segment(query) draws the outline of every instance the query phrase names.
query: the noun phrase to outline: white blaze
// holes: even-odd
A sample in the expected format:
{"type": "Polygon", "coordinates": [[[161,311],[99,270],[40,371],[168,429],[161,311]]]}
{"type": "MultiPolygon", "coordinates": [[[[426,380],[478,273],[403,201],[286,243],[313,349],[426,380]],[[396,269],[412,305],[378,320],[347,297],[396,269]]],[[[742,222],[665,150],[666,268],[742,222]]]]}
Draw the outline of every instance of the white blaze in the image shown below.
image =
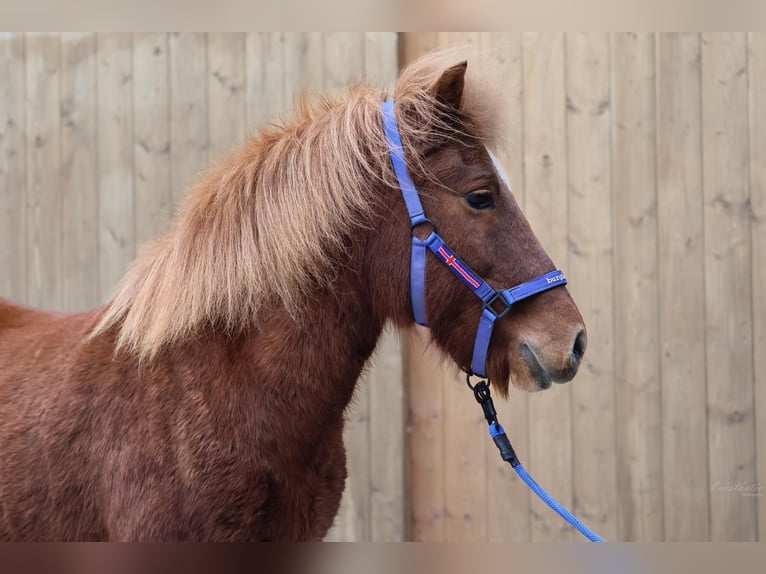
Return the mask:
{"type": "Polygon", "coordinates": [[[496,171],[499,176],[508,188],[509,191],[512,191],[511,185],[507,175],[501,163],[489,148],[486,148],[492,161],[496,171]]]}

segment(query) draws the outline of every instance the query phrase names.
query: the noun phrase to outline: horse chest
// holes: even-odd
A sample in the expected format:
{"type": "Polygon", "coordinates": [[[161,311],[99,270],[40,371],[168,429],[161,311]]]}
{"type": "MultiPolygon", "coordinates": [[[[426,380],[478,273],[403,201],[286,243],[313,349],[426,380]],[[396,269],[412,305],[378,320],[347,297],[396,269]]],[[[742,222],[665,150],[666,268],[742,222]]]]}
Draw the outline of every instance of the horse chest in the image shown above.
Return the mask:
{"type": "MultiPolygon", "coordinates": [[[[186,478],[176,483],[168,482],[165,494],[154,498],[156,505],[146,513],[157,517],[156,532],[148,536],[146,521],[141,524],[142,533],[117,530],[109,534],[115,539],[145,538],[159,540],[173,539],[234,541],[297,540],[321,540],[331,526],[338,509],[346,478],[346,459],[342,436],[342,421],[338,421],[316,444],[311,456],[301,462],[293,460],[288,467],[274,468],[272,456],[251,460],[223,457],[210,461],[207,470],[185,471],[186,478]]],[[[133,500],[132,505],[141,503],[133,500]]]]}

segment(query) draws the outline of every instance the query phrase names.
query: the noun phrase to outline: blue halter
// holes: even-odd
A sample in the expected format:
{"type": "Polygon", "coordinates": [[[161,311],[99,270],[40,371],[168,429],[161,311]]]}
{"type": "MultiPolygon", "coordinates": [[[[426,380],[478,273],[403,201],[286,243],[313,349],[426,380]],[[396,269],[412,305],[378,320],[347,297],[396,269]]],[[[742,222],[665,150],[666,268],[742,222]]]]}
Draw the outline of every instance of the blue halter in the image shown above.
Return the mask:
{"type": "Polygon", "coordinates": [[[411,266],[411,298],[415,322],[427,327],[425,303],[426,254],[429,249],[482,300],[483,308],[475,340],[471,365],[471,373],[486,378],[486,360],[495,322],[507,315],[514,303],[567,283],[562,270],[555,270],[530,281],[506,290],[495,290],[457,256],[436,231],[435,225],[426,217],[417,189],[408,173],[398,126],[394,110],[394,99],[383,103],[383,124],[388,143],[390,156],[410,218],[412,239],[411,266]],[[424,224],[430,225],[432,232],[424,239],[418,238],[414,233],[415,228],[424,224]],[[503,306],[499,312],[496,306],[503,306]]]}

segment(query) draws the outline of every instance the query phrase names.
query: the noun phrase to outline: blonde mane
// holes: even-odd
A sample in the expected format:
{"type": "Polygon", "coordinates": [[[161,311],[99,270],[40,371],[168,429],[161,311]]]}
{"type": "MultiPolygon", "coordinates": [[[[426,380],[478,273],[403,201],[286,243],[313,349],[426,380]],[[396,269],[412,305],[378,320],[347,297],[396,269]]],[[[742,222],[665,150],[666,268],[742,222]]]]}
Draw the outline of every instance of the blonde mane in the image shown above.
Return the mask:
{"type": "MultiPolygon", "coordinates": [[[[343,240],[375,203],[375,189],[384,184],[396,186],[382,127],[380,107],[386,94],[369,88],[356,88],[344,100],[303,102],[294,121],[286,125],[265,129],[229,157],[214,165],[191,189],[169,232],[141,250],[90,336],[95,336],[114,327],[118,328],[117,348],[134,352],[142,358],[150,358],[167,345],[183,340],[205,325],[216,325],[236,334],[256,324],[263,310],[278,305],[299,310],[309,288],[331,284],[344,249],[343,240]]],[[[419,163],[413,142],[425,142],[437,132],[443,137],[448,129],[430,89],[445,69],[458,61],[453,51],[430,54],[412,64],[403,73],[395,89],[398,113],[402,137],[410,160],[419,163]]],[[[469,65],[462,111],[471,122],[471,133],[491,144],[494,139],[500,106],[489,96],[487,80],[477,80],[469,65]]]]}

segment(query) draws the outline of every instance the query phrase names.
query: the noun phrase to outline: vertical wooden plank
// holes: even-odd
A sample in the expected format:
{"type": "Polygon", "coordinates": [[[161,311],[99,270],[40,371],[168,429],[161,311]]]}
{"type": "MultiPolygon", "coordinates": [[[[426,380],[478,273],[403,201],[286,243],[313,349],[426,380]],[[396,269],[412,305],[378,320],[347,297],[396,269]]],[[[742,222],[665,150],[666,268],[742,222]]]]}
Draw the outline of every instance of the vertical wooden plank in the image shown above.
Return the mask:
{"type": "Polygon", "coordinates": [[[322,33],[316,32],[285,32],[283,41],[284,57],[284,108],[288,110],[295,109],[302,95],[311,91],[321,90],[324,83],[324,53],[323,49],[324,37],[322,33]]]}
{"type": "MultiPolygon", "coordinates": [[[[445,445],[444,453],[445,491],[445,535],[447,541],[484,541],[487,535],[486,454],[486,426],[481,409],[477,407],[465,383],[465,376],[450,365],[449,377],[441,383],[444,390],[444,423],[445,445]]],[[[470,46],[473,53],[479,58],[481,47],[481,35],[477,33],[442,33],[440,37],[441,46],[470,46]]],[[[450,237],[445,237],[446,242],[450,242],[450,237]]]]}
{"type": "Polygon", "coordinates": [[[443,386],[448,374],[447,366],[437,355],[428,349],[429,333],[425,327],[415,327],[407,335],[405,360],[409,410],[408,416],[410,481],[408,486],[411,492],[410,508],[411,540],[429,542],[440,542],[445,540],[445,452],[443,386]]]}
{"type": "MultiPolygon", "coordinates": [[[[508,131],[506,135],[504,148],[497,150],[497,155],[510,179],[513,193],[518,203],[524,208],[523,165],[523,92],[522,33],[487,33],[482,35],[483,62],[487,62],[498,78],[503,78],[506,95],[503,119],[507,121],[508,131]]],[[[489,541],[528,541],[530,534],[530,492],[510,466],[499,457],[496,449],[491,445],[486,449],[487,497],[487,537],[489,541]]],[[[525,392],[512,388],[507,401],[494,400],[499,418],[522,457],[529,452],[527,396],[525,392]]]]}
{"type": "MultiPolygon", "coordinates": [[[[567,269],[567,185],[565,63],[565,44],[563,34],[525,34],[523,50],[524,86],[524,186],[526,193],[526,212],[531,224],[543,246],[557,265],[567,269]]],[[[529,396],[529,454],[520,454],[538,481],[566,506],[572,506],[571,402],[571,385],[566,385],[529,396]]],[[[571,529],[534,496],[531,501],[531,540],[566,541],[572,539],[571,529]]]]}
{"type": "Polygon", "coordinates": [[[753,392],[752,315],[749,182],[748,177],[748,105],[746,36],[742,34],[707,34],[702,35],[703,158],[706,315],[708,434],[711,493],[710,507],[711,535],[712,540],[754,540],[756,536],[756,504],[753,498],[730,490],[738,484],[752,484],[756,482],[753,392]]]}
{"type": "Polygon", "coordinates": [[[436,32],[412,32],[401,34],[401,41],[399,45],[399,54],[400,61],[403,67],[417,59],[418,57],[436,49],[439,44],[439,34],[436,32]]]}
{"type": "Polygon", "coordinates": [[[207,87],[207,48],[206,35],[202,33],[175,33],[170,35],[171,148],[171,185],[174,203],[178,204],[198,175],[208,164],[207,87]]]}
{"type": "Polygon", "coordinates": [[[614,311],[617,439],[618,462],[617,466],[619,533],[620,540],[663,540],[662,479],[662,439],[659,364],[656,170],[655,87],[655,67],[654,38],[651,34],[621,33],[613,35],[614,112],[613,163],[614,215],[614,294],[617,304],[614,311]]]}
{"type": "Polygon", "coordinates": [[[170,150],[170,122],[169,45],[168,35],[163,33],[142,34],[134,34],[133,45],[133,99],[134,115],[133,120],[134,148],[135,222],[136,244],[140,245],[146,241],[159,235],[171,218],[173,205],[171,189],[170,150]]]}
{"type": "Polygon", "coordinates": [[[356,32],[354,33],[325,33],[321,36],[323,75],[322,88],[325,94],[343,96],[347,89],[360,82],[363,78],[365,71],[365,62],[366,58],[364,33],[356,32]]]}
{"type": "Polygon", "coordinates": [[[96,306],[99,302],[99,209],[97,177],[96,100],[96,40],[94,34],[62,34],[61,74],[61,211],[59,215],[62,227],[61,246],[62,297],[63,309],[72,311],[83,310],[96,306]]]}
{"type": "Polygon", "coordinates": [[[275,123],[285,109],[285,53],[284,46],[285,38],[282,32],[259,32],[247,34],[246,44],[247,126],[253,132],[268,123],[275,123]]]}
{"type": "Polygon", "coordinates": [[[396,33],[386,32],[369,32],[364,34],[364,80],[365,84],[391,89],[395,86],[399,68],[397,55],[398,51],[398,38],[396,33]]]}
{"type": "Polygon", "coordinates": [[[371,540],[370,463],[370,390],[371,380],[366,372],[358,381],[351,404],[347,408],[345,414],[344,440],[347,456],[347,470],[348,474],[335,525],[327,537],[331,540],[349,542],[365,542],[371,540]]]}
{"type": "Polygon", "coordinates": [[[404,471],[403,465],[404,451],[404,400],[402,378],[403,370],[400,340],[397,334],[387,329],[378,345],[368,377],[370,408],[369,428],[370,438],[370,540],[377,542],[396,542],[405,540],[404,471]]]}
{"type": "MultiPolygon", "coordinates": [[[[400,341],[398,335],[387,329],[378,345],[376,356],[369,371],[370,413],[369,425],[370,429],[370,537],[372,541],[403,541],[405,536],[404,477],[404,402],[402,378],[403,370],[400,341]]],[[[395,33],[366,33],[364,51],[365,56],[364,69],[365,82],[384,87],[394,87],[398,71],[397,48],[397,37],[395,33]]]]}
{"type": "MultiPolygon", "coordinates": [[[[371,503],[370,496],[371,478],[370,427],[370,382],[369,374],[365,374],[358,383],[353,402],[346,410],[346,421],[344,436],[348,460],[348,476],[340,511],[340,536],[342,540],[367,541],[371,540],[371,503]]],[[[326,35],[324,57],[325,93],[342,93],[351,83],[360,81],[364,76],[365,52],[365,39],[362,33],[335,33],[326,35]]]]}
{"type": "Polygon", "coordinates": [[[59,112],[60,56],[60,39],[58,34],[28,34],[26,38],[27,134],[27,186],[26,217],[28,270],[27,275],[27,303],[33,306],[54,309],[60,308],[63,293],[60,269],[61,237],[59,165],[60,161],[60,116],[59,112]]]}
{"type": "Polygon", "coordinates": [[[358,32],[351,33],[328,33],[324,35],[323,53],[324,61],[324,81],[323,88],[325,93],[329,95],[344,95],[349,87],[360,83],[363,79],[365,54],[364,49],[364,33],[358,32]]]}
{"type": "Polygon", "coordinates": [[[617,540],[617,503],[615,465],[614,377],[613,353],[612,228],[611,215],[612,195],[611,175],[612,160],[610,150],[612,117],[609,38],[607,34],[573,34],[567,34],[567,139],[569,215],[569,289],[583,316],[588,333],[588,348],[578,376],[572,384],[573,505],[575,514],[607,539],[617,540]]]}
{"type": "MultiPolygon", "coordinates": [[[[405,374],[408,409],[408,474],[410,538],[417,541],[436,542],[445,540],[445,489],[443,421],[444,413],[443,380],[446,375],[443,363],[427,349],[428,331],[421,327],[416,327],[406,336],[405,353],[405,374]]],[[[404,35],[401,50],[406,65],[423,53],[435,48],[438,43],[437,33],[409,33],[404,35]]]]}
{"type": "Polygon", "coordinates": [[[456,371],[455,366],[447,363],[447,376],[434,382],[444,386],[444,423],[445,521],[445,540],[449,542],[474,542],[486,540],[487,533],[486,506],[486,424],[481,410],[476,404],[466,385],[464,373],[456,371]]]}
{"type": "Polygon", "coordinates": [[[480,55],[482,46],[482,34],[477,32],[441,32],[437,34],[439,48],[461,47],[466,48],[469,54],[474,54],[478,57],[480,55]]]}
{"type": "Polygon", "coordinates": [[[229,152],[236,145],[241,144],[244,140],[246,125],[245,57],[246,35],[241,33],[210,33],[208,37],[208,124],[211,160],[229,152]]]}
{"type": "Polygon", "coordinates": [[[97,83],[98,175],[99,191],[99,257],[100,294],[103,299],[107,298],[113,291],[135,255],[135,241],[133,171],[133,137],[132,38],[130,34],[99,34],[97,38],[98,59],[97,83]]]}
{"type": "Polygon", "coordinates": [[[698,34],[660,34],[657,40],[657,81],[658,87],[657,134],[659,277],[659,307],[662,392],[662,434],[664,539],[670,541],[704,541],[709,539],[708,521],[707,430],[705,379],[705,314],[703,233],[702,221],[700,48],[698,34]]]}
{"type": "Polygon", "coordinates": [[[27,179],[26,164],[26,116],[25,111],[26,85],[24,35],[16,33],[2,33],[0,37],[0,297],[6,297],[20,303],[26,301],[27,295],[26,283],[27,267],[27,237],[25,212],[27,179]]]}
{"type": "Polygon", "coordinates": [[[750,186],[752,217],[751,222],[751,238],[752,248],[751,261],[753,308],[753,334],[755,410],[756,414],[757,490],[760,495],[756,497],[758,508],[758,540],[766,540],[766,354],[759,352],[766,348],[766,270],[763,265],[766,260],[766,103],[766,35],[762,33],[750,33],[749,38],[749,111],[750,139],[750,186]]]}

